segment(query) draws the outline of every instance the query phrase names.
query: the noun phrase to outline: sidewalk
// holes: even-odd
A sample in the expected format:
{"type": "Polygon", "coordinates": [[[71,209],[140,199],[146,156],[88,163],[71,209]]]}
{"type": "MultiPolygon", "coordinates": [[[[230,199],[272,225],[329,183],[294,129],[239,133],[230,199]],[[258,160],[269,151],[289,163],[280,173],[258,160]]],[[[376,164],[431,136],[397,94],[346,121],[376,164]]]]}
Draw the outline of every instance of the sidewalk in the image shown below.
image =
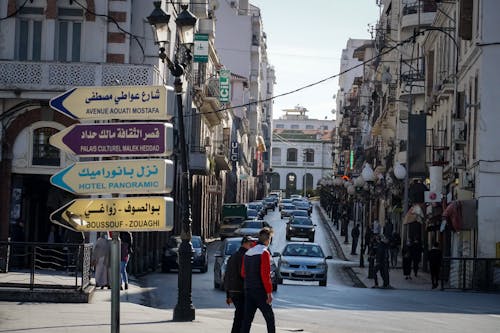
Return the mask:
{"type": "MultiPolygon", "coordinates": [[[[325,222],[329,225],[340,246],[345,257],[349,262],[358,263],[358,264],[350,267],[365,287],[370,287],[374,284],[373,279],[368,279],[368,257],[365,251],[364,260],[364,268],[359,267],[361,247],[361,239],[359,240],[357,250],[356,249],[357,255],[351,255],[352,238],[350,237],[351,230],[354,225],[353,221],[349,222],[348,239],[349,243],[345,243],[345,236],[341,236],[340,227],[338,231],[337,228],[329,218],[325,210],[319,205],[316,206],[320,209],[325,222]]],[[[398,267],[390,269],[390,284],[393,288],[398,289],[425,290],[431,290],[431,281],[430,274],[420,269],[416,278],[412,273],[412,280],[405,280],[401,266],[402,260],[401,253],[398,257],[398,267]]],[[[379,275],[379,285],[381,285],[381,279],[379,275]]]]}

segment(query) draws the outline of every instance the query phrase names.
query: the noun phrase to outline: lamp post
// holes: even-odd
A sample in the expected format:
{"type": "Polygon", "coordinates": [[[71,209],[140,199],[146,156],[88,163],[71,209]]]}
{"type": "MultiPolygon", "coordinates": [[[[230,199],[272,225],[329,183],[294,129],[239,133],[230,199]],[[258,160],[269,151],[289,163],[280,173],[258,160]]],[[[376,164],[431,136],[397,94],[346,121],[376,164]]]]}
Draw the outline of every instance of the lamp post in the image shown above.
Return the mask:
{"type": "Polygon", "coordinates": [[[165,53],[165,45],[166,41],[162,41],[157,37],[168,23],[170,16],[162,10],[160,1],[154,1],[155,8],[150,16],[147,18],[153,29],[156,43],[160,45],[159,52],[159,58],[164,62],[166,62],[171,74],[175,77],[174,86],[177,102],[177,115],[180,159],[182,176],[180,185],[181,193],[182,213],[181,242],[178,253],[179,264],[178,285],[178,301],[174,309],[173,317],[173,321],[193,321],[195,318],[195,309],[192,303],[192,280],[191,259],[193,250],[191,241],[192,237],[191,196],[191,185],[188,164],[188,157],[186,147],[182,94],[183,92],[183,83],[181,78],[184,73],[187,66],[191,60],[190,47],[193,42],[194,30],[198,19],[188,9],[188,5],[181,5],[182,10],[175,20],[179,37],[181,43],[177,50],[176,58],[173,63],[165,53]]]}
{"type": "MultiPolygon", "coordinates": [[[[367,184],[363,184],[363,189],[366,193],[365,194],[369,202],[370,198],[371,185],[375,179],[374,173],[369,163],[366,163],[362,171],[361,176],[366,183],[367,184]],[[364,189],[364,186],[367,186],[367,189],[364,189]]],[[[363,206],[363,219],[361,225],[361,243],[360,260],[360,264],[359,262],[360,267],[364,267],[364,254],[366,245],[364,240],[365,236],[364,233],[364,229],[366,221],[366,208],[367,207],[363,206]]],[[[371,209],[370,207],[368,217],[372,216],[371,215],[371,209]]],[[[371,201],[369,204],[371,208],[371,201]]]]}

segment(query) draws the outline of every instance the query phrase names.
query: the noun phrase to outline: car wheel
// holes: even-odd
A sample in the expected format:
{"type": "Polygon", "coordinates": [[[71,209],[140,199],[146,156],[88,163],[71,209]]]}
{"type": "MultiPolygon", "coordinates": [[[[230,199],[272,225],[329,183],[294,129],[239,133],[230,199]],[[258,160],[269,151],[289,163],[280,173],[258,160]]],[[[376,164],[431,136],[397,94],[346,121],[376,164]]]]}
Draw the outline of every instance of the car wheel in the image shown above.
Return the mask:
{"type": "Polygon", "coordinates": [[[220,288],[220,284],[214,281],[214,289],[219,289],[220,288]]]}
{"type": "Polygon", "coordinates": [[[277,278],[277,284],[283,284],[283,278],[277,278]]]}
{"type": "Polygon", "coordinates": [[[206,273],[208,270],[208,265],[205,265],[204,267],[200,269],[201,273],[206,273]]]}
{"type": "Polygon", "coordinates": [[[278,287],[278,285],[277,284],[273,284],[272,289],[273,291],[277,291],[278,287]]]}
{"type": "Polygon", "coordinates": [[[313,237],[309,237],[309,240],[308,238],[309,242],[314,242],[314,235],[313,237]]]}
{"type": "Polygon", "coordinates": [[[162,265],[161,270],[162,273],[168,273],[170,272],[170,268],[166,265],[162,265]]]}
{"type": "Polygon", "coordinates": [[[319,286],[327,286],[327,280],[326,279],[324,280],[319,281],[319,286]]]}
{"type": "Polygon", "coordinates": [[[286,240],[289,241],[291,240],[291,237],[288,235],[286,235],[286,240]]]}

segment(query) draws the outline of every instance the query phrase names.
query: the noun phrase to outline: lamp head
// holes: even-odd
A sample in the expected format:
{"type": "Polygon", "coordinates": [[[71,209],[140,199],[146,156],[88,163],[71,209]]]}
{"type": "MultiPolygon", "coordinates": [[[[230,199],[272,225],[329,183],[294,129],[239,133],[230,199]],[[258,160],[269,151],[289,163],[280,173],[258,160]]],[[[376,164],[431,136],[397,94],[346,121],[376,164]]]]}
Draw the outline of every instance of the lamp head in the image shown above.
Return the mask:
{"type": "Polygon", "coordinates": [[[154,4],[155,8],[151,14],[147,18],[148,23],[150,24],[153,30],[153,34],[156,44],[160,43],[160,39],[158,35],[161,33],[162,29],[167,26],[171,16],[161,9],[161,1],[155,1],[154,4]]]}
{"type": "Polygon", "coordinates": [[[188,10],[188,5],[181,5],[182,10],[177,17],[175,21],[180,34],[182,44],[190,44],[194,43],[194,31],[198,20],[197,17],[188,10]]]}
{"type": "Polygon", "coordinates": [[[361,175],[364,180],[368,182],[372,182],[376,179],[375,178],[374,172],[369,163],[366,163],[362,171],[361,175]]]}

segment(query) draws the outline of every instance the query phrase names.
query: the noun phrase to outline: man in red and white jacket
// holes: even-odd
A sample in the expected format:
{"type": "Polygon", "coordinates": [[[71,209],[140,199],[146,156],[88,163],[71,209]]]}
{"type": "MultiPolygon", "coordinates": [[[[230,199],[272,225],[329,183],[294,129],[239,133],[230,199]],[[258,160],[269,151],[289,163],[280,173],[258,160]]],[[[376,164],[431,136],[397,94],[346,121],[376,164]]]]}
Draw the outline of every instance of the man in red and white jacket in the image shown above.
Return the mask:
{"type": "Polygon", "coordinates": [[[260,230],[259,235],[259,240],[257,244],[246,252],[244,258],[242,268],[242,277],[244,278],[245,298],[245,311],[242,329],[242,333],[249,333],[256,310],[260,310],[266,322],[268,333],[275,333],[275,320],[272,305],[272,289],[271,274],[270,270],[272,257],[268,249],[273,234],[271,229],[266,227],[260,230]]]}

